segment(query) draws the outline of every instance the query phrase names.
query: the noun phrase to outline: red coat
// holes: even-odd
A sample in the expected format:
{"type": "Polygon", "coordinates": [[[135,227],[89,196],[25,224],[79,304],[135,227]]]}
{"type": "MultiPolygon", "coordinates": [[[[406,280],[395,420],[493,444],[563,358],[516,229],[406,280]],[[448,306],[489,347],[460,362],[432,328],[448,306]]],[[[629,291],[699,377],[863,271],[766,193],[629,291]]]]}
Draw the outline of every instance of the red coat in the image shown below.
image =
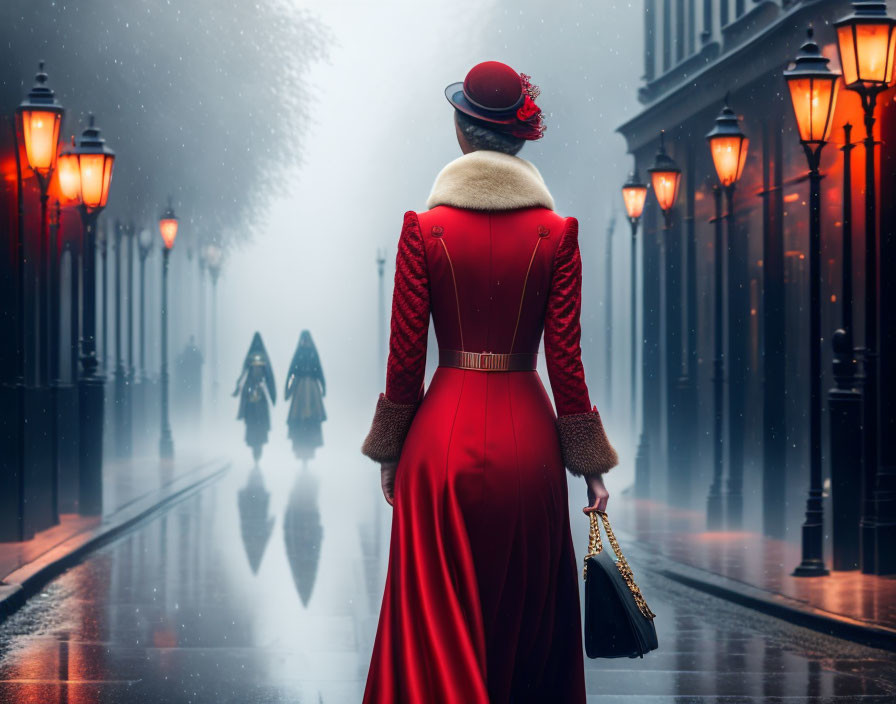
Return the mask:
{"type": "Polygon", "coordinates": [[[363,450],[376,461],[398,460],[389,573],[365,697],[366,702],[450,702],[459,704],[536,701],[580,702],[585,700],[577,578],[569,527],[564,464],[576,473],[602,473],[617,463],[596,411],[592,411],[580,358],[581,263],[576,219],[558,216],[535,168],[516,157],[477,151],[450,164],[438,179],[431,202],[443,203],[424,213],[406,213],[398,248],[387,384],[363,450]],[[422,389],[430,314],[433,320],[440,350],[504,353],[537,353],[543,332],[547,366],[559,421],[536,371],[487,372],[439,366],[425,395],[422,389]],[[489,210],[476,210],[484,192],[489,195],[489,210]],[[508,194],[493,201],[510,180],[508,194]]]}

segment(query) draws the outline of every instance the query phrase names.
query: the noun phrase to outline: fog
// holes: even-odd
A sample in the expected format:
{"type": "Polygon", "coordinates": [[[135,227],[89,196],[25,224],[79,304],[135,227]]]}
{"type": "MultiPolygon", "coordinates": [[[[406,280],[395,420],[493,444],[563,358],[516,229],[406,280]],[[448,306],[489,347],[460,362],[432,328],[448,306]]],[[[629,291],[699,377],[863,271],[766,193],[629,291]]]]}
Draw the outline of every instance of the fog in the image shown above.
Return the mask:
{"type": "MultiPolygon", "coordinates": [[[[385,297],[389,304],[396,246],[403,212],[422,209],[437,171],[460,154],[443,87],[461,79],[477,61],[499,59],[528,74],[543,89],[539,102],[546,114],[547,136],[520,153],[540,168],[562,214],[579,217],[584,270],[583,351],[589,387],[623,461],[613,480],[618,488],[629,484],[634,454],[630,401],[629,237],[618,190],[632,163],[615,128],[637,110],[643,18],[641,2],[429,1],[261,0],[257,2],[96,0],[75,4],[11,0],[0,9],[8,40],[0,51],[7,69],[0,92],[10,112],[28,90],[39,59],[46,59],[51,86],[68,111],[62,135],[80,134],[90,110],[118,155],[105,227],[120,219],[152,231],[169,195],[181,222],[172,260],[171,358],[195,336],[204,354],[206,391],[213,377],[208,275],[200,285],[195,255],[206,241],[220,242],[227,251],[218,290],[218,395],[205,409],[206,428],[237,436],[236,400],[229,397],[254,330],[263,334],[280,390],[301,329],[312,331],[328,381],[326,443],[345,451],[359,447],[385,377],[379,345],[376,251],[386,250],[385,297]],[[607,380],[606,352],[608,330],[613,334],[613,382],[607,380]],[[616,215],[612,263],[606,259],[608,223],[616,215]],[[607,271],[612,271],[613,312],[605,307],[607,271]]],[[[158,249],[148,259],[148,372],[158,374],[158,249]]],[[[279,403],[272,412],[272,443],[286,443],[286,408],[279,403]]],[[[175,441],[182,446],[192,439],[175,427],[175,441]]]]}
{"type": "MultiPolygon", "coordinates": [[[[410,1],[379,3],[321,2],[310,6],[335,39],[327,61],[314,66],[308,76],[312,104],[303,164],[287,175],[289,194],[272,204],[256,239],[231,252],[222,281],[222,390],[235,379],[253,331],[261,331],[282,381],[301,328],[312,330],[328,380],[328,441],[360,445],[383,379],[378,347],[376,248],[387,249],[386,294],[388,304],[402,213],[423,208],[436,173],[459,154],[450,110],[442,91],[479,61],[497,58],[531,75],[543,91],[539,102],[547,114],[548,131],[543,141],[526,145],[521,156],[534,162],[542,172],[561,212],[580,218],[584,266],[583,347],[590,390],[624,459],[614,483],[625,487],[633,458],[629,402],[628,226],[619,211],[619,185],[630,167],[623,141],[613,129],[637,108],[634,96],[639,73],[640,3],[564,3],[549,9],[539,2],[434,2],[422,4],[410,1]],[[616,308],[610,322],[604,309],[607,224],[615,207],[617,217],[613,269],[616,308]],[[605,330],[614,325],[615,368],[612,400],[608,399],[605,375],[605,330]]],[[[274,412],[274,438],[285,423],[285,408],[274,412]]]]}

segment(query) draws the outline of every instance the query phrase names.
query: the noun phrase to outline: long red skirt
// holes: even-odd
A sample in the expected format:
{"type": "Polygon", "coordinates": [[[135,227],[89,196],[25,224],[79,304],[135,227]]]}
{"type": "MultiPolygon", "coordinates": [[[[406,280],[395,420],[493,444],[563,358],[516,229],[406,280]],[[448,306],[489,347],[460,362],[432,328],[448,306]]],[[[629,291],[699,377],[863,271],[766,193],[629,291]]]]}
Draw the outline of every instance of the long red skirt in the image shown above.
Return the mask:
{"type": "Polygon", "coordinates": [[[577,574],[569,527],[566,480],[551,404],[536,372],[487,373],[439,367],[405,442],[397,473],[388,576],[364,699],[368,703],[392,702],[477,704],[511,702],[585,702],[585,690],[577,574]]]}

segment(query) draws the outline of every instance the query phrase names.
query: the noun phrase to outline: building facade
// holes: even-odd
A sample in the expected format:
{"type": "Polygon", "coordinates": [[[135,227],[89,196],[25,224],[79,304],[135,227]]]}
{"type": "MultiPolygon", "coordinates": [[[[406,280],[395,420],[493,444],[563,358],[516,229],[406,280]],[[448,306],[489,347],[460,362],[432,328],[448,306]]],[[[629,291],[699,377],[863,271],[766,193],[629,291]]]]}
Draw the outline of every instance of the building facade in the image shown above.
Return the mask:
{"type": "MultiPolygon", "coordinates": [[[[669,229],[651,194],[642,219],[640,282],[643,300],[643,419],[638,471],[641,493],[702,509],[713,481],[713,395],[715,256],[724,255],[724,411],[722,495],[729,529],[760,530],[772,537],[798,540],[809,484],[809,224],[807,167],[783,74],[806,40],[808,26],[832,69],[840,68],[833,22],[850,13],[851,3],[835,0],[644,0],[644,81],[637,92],[644,110],[620,127],[642,178],[653,161],[663,130],[666,148],[684,172],[669,229]],[[716,175],[706,138],[727,96],[750,142],[744,172],[734,191],[731,236],[722,253],[714,251],[716,175]]],[[[843,322],[843,187],[852,185],[853,340],[861,348],[864,335],[864,135],[862,104],[854,92],[840,89],[829,142],[822,151],[821,301],[824,477],[826,496],[830,496],[830,423],[826,391],[833,386],[831,335],[843,322]],[[844,180],[845,123],[852,125],[851,174],[844,180]]],[[[862,486],[861,520],[865,543],[893,546],[896,453],[893,361],[896,350],[896,286],[888,280],[896,255],[896,214],[892,196],[896,189],[896,155],[892,147],[896,118],[893,88],[880,95],[877,114],[880,269],[880,455],[873,480],[863,476],[862,456],[855,457],[854,481],[862,486]]],[[[896,572],[894,548],[885,547],[867,556],[861,567],[867,572],[896,572]]],[[[831,506],[826,506],[826,525],[831,526],[831,506]]]]}

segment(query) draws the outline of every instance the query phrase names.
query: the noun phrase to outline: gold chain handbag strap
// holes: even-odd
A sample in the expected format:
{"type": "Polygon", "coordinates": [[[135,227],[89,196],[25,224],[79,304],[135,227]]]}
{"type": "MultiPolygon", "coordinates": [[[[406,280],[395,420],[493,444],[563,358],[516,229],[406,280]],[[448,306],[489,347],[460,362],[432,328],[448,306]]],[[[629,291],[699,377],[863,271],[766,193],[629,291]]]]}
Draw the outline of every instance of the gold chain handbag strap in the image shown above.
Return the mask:
{"type": "Polygon", "coordinates": [[[582,577],[587,577],[588,558],[593,557],[600,553],[603,549],[600,531],[600,522],[602,522],[612,549],[616,557],[616,565],[623,579],[631,592],[640,612],[648,619],[655,619],[655,614],[651,611],[634,579],[631,569],[623,554],[609,522],[606,512],[600,511],[590,511],[589,516],[590,523],[588,552],[585,557],[585,563],[582,577]]]}

